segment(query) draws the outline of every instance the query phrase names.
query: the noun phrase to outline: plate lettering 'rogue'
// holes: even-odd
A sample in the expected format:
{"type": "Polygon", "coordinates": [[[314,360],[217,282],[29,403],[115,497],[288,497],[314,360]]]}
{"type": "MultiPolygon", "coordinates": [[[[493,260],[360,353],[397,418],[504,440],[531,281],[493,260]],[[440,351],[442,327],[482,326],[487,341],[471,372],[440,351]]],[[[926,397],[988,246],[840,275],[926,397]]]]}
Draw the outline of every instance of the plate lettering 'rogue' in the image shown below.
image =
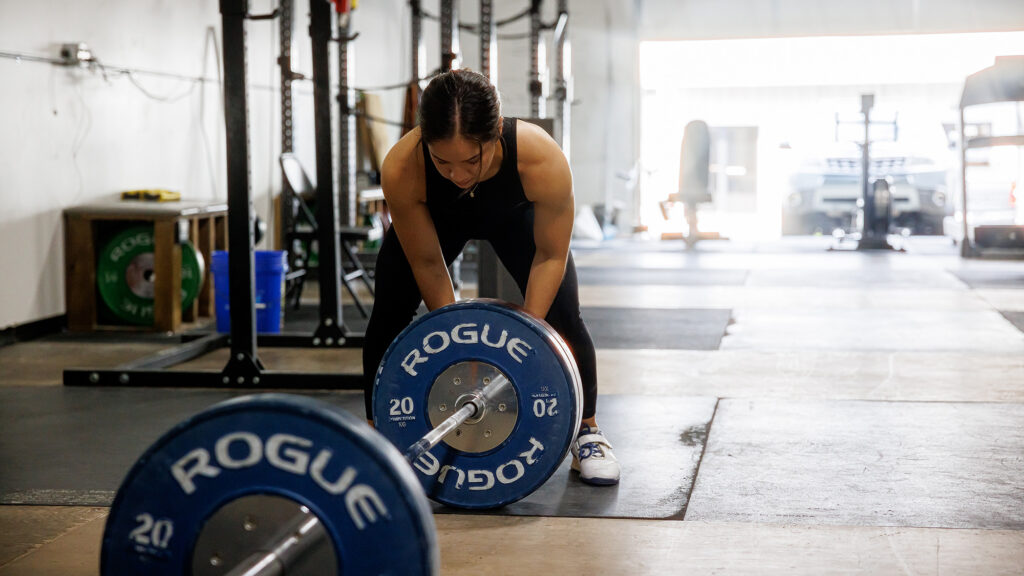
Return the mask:
{"type": "Polygon", "coordinates": [[[508,330],[502,329],[499,337],[495,340],[490,339],[491,324],[484,324],[482,329],[476,330],[477,323],[463,323],[455,326],[449,331],[437,331],[427,334],[422,341],[422,347],[414,348],[405,355],[401,365],[404,370],[412,377],[419,376],[414,366],[428,361],[430,356],[435,355],[447,349],[451,344],[468,345],[482,344],[491,348],[500,349],[504,348],[512,359],[521,364],[532,347],[521,338],[515,337],[508,339],[508,330]]]}

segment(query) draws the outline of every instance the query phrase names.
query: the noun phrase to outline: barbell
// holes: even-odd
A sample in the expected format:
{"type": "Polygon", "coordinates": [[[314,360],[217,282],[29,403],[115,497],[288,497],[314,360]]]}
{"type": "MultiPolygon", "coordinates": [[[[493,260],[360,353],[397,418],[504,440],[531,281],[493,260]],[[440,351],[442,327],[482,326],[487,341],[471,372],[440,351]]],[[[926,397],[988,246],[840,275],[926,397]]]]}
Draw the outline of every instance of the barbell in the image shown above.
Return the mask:
{"type": "Polygon", "coordinates": [[[224,401],[178,424],[148,449],[127,474],[112,503],[101,547],[101,574],[265,576],[280,574],[438,574],[440,567],[436,530],[427,497],[454,508],[498,508],[530,495],[560,466],[580,426],[582,393],[578,371],[568,347],[549,325],[506,303],[481,299],[456,303],[424,315],[408,326],[388,348],[375,376],[372,405],[375,429],[347,412],[308,397],[283,394],[257,394],[224,401]]]}

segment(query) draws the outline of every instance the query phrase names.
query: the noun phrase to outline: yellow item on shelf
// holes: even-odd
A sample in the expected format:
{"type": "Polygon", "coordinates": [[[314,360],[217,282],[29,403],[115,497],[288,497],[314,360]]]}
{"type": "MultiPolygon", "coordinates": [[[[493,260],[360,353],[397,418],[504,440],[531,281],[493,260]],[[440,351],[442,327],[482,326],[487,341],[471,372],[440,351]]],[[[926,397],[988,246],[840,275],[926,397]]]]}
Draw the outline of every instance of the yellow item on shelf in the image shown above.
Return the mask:
{"type": "Polygon", "coordinates": [[[164,189],[139,189],[121,192],[121,196],[122,200],[138,200],[164,202],[175,201],[181,201],[181,193],[164,189]]]}

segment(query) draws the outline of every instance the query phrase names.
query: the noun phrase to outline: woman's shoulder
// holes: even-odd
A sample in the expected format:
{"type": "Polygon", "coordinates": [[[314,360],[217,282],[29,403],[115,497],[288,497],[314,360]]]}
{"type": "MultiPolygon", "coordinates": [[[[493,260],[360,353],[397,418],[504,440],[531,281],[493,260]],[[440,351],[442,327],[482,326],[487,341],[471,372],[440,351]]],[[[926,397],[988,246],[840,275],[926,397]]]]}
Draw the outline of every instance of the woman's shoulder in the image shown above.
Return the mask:
{"type": "Polygon", "coordinates": [[[534,202],[547,200],[558,201],[562,198],[571,196],[572,192],[571,173],[567,159],[559,146],[547,132],[538,126],[521,120],[517,124],[517,160],[519,176],[527,198],[534,202]]]}
{"type": "Polygon", "coordinates": [[[406,134],[390,149],[381,165],[382,178],[389,175],[398,176],[406,176],[418,170],[422,174],[423,162],[423,156],[421,150],[421,141],[419,127],[415,127],[406,134]]]}
{"type": "Polygon", "coordinates": [[[411,163],[417,163],[422,165],[422,154],[419,153],[421,140],[419,127],[417,126],[404,135],[399,140],[389,151],[386,155],[382,165],[382,172],[388,169],[397,169],[401,170],[411,163]]]}
{"type": "Polygon", "coordinates": [[[422,188],[425,179],[423,154],[421,148],[420,128],[416,127],[406,134],[390,149],[381,165],[381,176],[382,186],[385,196],[413,188],[422,188]]]}
{"type": "Polygon", "coordinates": [[[520,171],[533,169],[539,167],[565,163],[565,157],[557,143],[544,129],[534,124],[520,119],[516,124],[516,142],[518,161],[520,171]]]}

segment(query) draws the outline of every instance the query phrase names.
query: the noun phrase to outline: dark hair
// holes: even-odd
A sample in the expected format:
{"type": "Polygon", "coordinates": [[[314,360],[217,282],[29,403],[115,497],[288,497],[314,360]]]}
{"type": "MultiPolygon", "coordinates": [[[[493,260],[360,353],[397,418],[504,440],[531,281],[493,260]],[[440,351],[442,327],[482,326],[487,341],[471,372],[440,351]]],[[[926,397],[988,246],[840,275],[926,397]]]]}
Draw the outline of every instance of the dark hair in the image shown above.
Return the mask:
{"type": "Polygon", "coordinates": [[[434,77],[422,93],[419,104],[419,120],[422,140],[428,143],[460,136],[482,143],[497,139],[500,134],[501,109],[497,91],[486,77],[469,69],[459,69],[442,73],[434,77]]]}

